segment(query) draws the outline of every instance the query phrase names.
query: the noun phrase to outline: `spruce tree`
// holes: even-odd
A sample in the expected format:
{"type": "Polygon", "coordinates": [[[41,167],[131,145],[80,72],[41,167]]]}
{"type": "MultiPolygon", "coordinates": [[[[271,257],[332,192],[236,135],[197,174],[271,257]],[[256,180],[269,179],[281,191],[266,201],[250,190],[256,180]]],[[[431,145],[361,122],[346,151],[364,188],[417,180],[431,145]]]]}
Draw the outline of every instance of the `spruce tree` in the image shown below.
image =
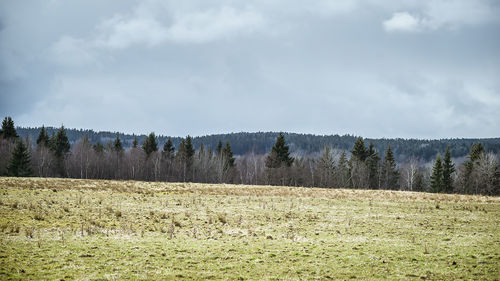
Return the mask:
{"type": "Polygon", "coordinates": [[[180,142],[179,147],[177,155],[181,160],[185,162],[185,163],[189,168],[193,163],[193,158],[195,154],[195,151],[192,144],[192,138],[188,135],[185,139],[180,142]]]}
{"type": "Polygon", "coordinates": [[[195,153],[195,150],[192,144],[192,137],[188,135],[186,138],[185,147],[185,149],[186,157],[191,160],[195,153]]]}
{"type": "Polygon", "coordinates": [[[368,148],[366,163],[368,168],[369,174],[369,188],[374,189],[380,188],[379,187],[379,173],[378,173],[380,158],[379,153],[374,148],[373,142],[371,141],[370,140],[369,150],[368,148]]]}
{"type": "Polygon", "coordinates": [[[362,137],[358,137],[351,152],[353,156],[357,157],[357,159],[361,161],[365,161],[366,157],[367,157],[367,153],[362,137]]]}
{"type": "Polygon", "coordinates": [[[43,146],[49,146],[49,137],[46,130],[44,126],[42,126],[42,127],[36,142],[38,146],[42,145],[43,146]]]}
{"type": "Polygon", "coordinates": [[[393,153],[389,144],[384,157],[384,163],[383,161],[382,169],[383,185],[385,189],[389,189],[393,190],[398,188],[399,173],[398,172],[396,168],[396,164],[393,153]]]}
{"type": "Polygon", "coordinates": [[[174,147],[170,137],[169,137],[166,143],[165,143],[163,147],[163,151],[167,156],[171,157],[173,156],[175,151],[175,147],[174,147]]]}
{"type": "Polygon", "coordinates": [[[183,180],[186,181],[190,179],[194,160],[195,151],[192,144],[192,139],[189,135],[179,144],[178,151],[176,157],[181,164],[182,162],[183,172],[183,180]]]}
{"type": "Polygon", "coordinates": [[[2,123],[2,128],[0,132],[0,136],[1,135],[3,139],[8,139],[17,138],[18,136],[15,127],[14,122],[11,117],[5,117],[2,123]]]}
{"type": "Polygon", "coordinates": [[[22,139],[18,139],[11,158],[7,171],[9,176],[22,177],[32,176],[32,170],[30,164],[30,156],[29,152],[22,139]]]}
{"type": "Polygon", "coordinates": [[[69,151],[70,149],[70,145],[64,126],[61,126],[56,135],[52,137],[50,141],[51,147],[54,152],[55,156],[60,159],[64,158],[69,151]]]}
{"type": "Polygon", "coordinates": [[[233,153],[231,149],[229,141],[227,141],[225,146],[222,152],[223,158],[225,162],[225,165],[223,165],[227,168],[231,168],[234,167],[235,163],[235,158],[233,157],[233,153]]]}
{"type": "Polygon", "coordinates": [[[136,135],[135,137],[134,135],[133,148],[137,148],[138,147],[138,143],[136,135]]]}
{"type": "Polygon", "coordinates": [[[104,149],[105,149],[102,143],[98,141],[97,143],[93,145],[93,148],[96,153],[99,154],[99,155],[104,153],[104,149]]]}
{"type": "Polygon", "coordinates": [[[216,151],[216,155],[219,156],[221,155],[223,147],[221,139],[220,141],[219,139],[216,151]]]}
{"type": "Polygon", "coordinates": [[[119,153],[123,152],[123,146],[121,141],[118,135],[117,135],[115,140],[113,144],[113,149],[114,151],[119,153]]]}
{"type": "Polygon", "coordinates": [[[472,145],[469,154],[469,160],[471,163],[474,162],[480,158],[481,154],[485,153],[484,152],[484,149],[481,143],[479,142],[477,143],[472,145]]]}
{"type": "Polygon", "coordinates": [[[152,152],[154,152],[158,150],[158,147],[156,137],[154,133],[153,132],[149,134],[149,135],[144,142],[142,147],[148,157],[152,152]]]}
{"type": "Polygon", "coordinates": [[[441,158],[440,154],[438,154],[433,169],[431,177],[431,184],[430,186],[431,192],[435,192],[437,193],[442,191],[443,189],[443,170],[441,158]]]}
{"type": "Polygon", "coordinates": [[[204,155],[205,151],[204,145],[202,141],[200,144],[200,146],[199,153],[198,153],[200,157],[203,155],[204,155]]]}
{"type": "Polygon", "coordinates": [[[465,172],[464,173],[461,185],[462,185],[462,190],[465,190],[470,189],[469,188],[472,183],[472,174],[475,166],[480,158],[484,153],[484,149],[481,143],[479,142],[472,145],[468,156],[469,160],[464,163],[465,172]]]}
{"type": "Polygon", "coordinates": [[[289,147],[286,143],[283,133],[280,133],[273,147],[272,147],[270,155],[266,159],[266,167],[271,168],[276,168],[281,166],[285,166],[290,167],[295,159],[290,156],[289,147]]]}
{"type": "Polygon", "coordinates": [[[455,168],[451,158],[450,148],[448,144],[445,154],[442,166],[443,166],[442,173],[442,183],[443,191],[449,193],[453,192],[453,181],[452,176],[455,171],[455,168]]]}

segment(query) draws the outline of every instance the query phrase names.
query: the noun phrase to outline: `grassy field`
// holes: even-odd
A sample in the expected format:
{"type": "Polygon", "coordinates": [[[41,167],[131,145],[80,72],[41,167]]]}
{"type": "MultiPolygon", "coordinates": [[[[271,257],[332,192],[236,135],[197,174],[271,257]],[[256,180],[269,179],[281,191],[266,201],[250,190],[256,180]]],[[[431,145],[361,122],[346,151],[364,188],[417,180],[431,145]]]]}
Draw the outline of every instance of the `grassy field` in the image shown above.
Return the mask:
{"type": "Polygon", "coordinates": [[[492,197],[381,191],[176,183],[147,183],[141,182],[28,178],[0,178],[0,280],[55,279],[95,280],[100,279],[165,279],[294,280],[381,279],[500,280],[500,197],[492,197]]]}

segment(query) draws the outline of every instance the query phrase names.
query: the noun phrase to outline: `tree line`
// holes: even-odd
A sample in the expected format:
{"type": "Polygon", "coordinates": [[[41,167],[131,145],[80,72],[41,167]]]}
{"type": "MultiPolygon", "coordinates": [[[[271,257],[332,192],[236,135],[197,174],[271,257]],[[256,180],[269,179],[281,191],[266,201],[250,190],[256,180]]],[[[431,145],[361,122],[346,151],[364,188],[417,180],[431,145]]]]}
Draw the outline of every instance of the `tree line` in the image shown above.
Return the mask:
{"type": "MultiPolygon", "coordinates": [[[[443,152],[450,145],[451,157],[456,158],[467,157],[472,144],[481,142],[486,151],[500,154],[500,138],[464,139],[447,139],[433,140],[411,139],[365,139],[366,143],[373,142],[374,148],[380,151],[385,151],[390,144],[396,163],[402,163],[413,157],[425,162],[433,161],[438,152],[443,152]]],[[[199,149],[202,142],[205,147],[216,147],[219,141],[231,143],[233,154],[239,156],[249,153],[262,154],[269,153],[279,133],[275,132],[241,132],[239,133],[219,134],[193,137],[192,141],[194,149],[199,149]]],[[[283,133],[290,148],[290,152],[295,155],[313,157],[318,157],[327,146],[334,150],[350,150],[358,137],[351,135],[320,135],[289,133],[283,133]]],[[[74,129],[67,129],[66,131],[70,144],[74,145],[84,137],[87,136],[91,143],[107,143],[114,140],[118,135],[125,149],[131,148],[134,140],[142,144],[149,135],[138,135],[115,132],[96,132],[92,130],[74,129]]],[[[24,138],[29,137],[35,140],[40,132],[41,128],[17,128],[18,135],[24,138]]],[[[157,135],[157,142],[163,145],[169,137],[176,148],[184,138],[157,135]]],[[[57,132],[59,128],[45,127],[46,131],[50,134],[57,132]]]]}
{"type": "Polygon", "coordinates": [[[23,139],[18,136],[13,121],[9,116],[3,120],[0,135],[0,174],[13,176],[65,177],[88,179],[107,179],[219,183],[256,184],[335,188],[380,189],[436,192],[500,195],[500,171],[498,155],[486,151],[481,143],[475,143],[471,147],[466,161],[456,167],[451,158],[451,149],[448,145],[443,160],[439,153],[432,168],[426,167],[421,159],[413,157],[402,163],[397,163],[391,145],[387,145],[382,156],[371,139],[367,147],[363,138],[358,137],[350,151],[337,149],[326,146],[318,156],[306,156],[292,155],[283,133],[277,135],[268,153],[255,153],[254,151],[235,157],[230,141],[223,142],[219,140],[214,148],[200,144],[197,150],[193,144],[193,138],[189,136],[180,140],[176,146],[170,137],[160,148],[158,138],[153,132],[140,141],[135,137],[130,148],[126,148],[118,134],[112,141],[103,144],[100,142],[94,143],[85,135],[71,146],[64,126],[50,133],[42,126],[36,139],[36,143],[32,144],[30,138],[23,139]]]}

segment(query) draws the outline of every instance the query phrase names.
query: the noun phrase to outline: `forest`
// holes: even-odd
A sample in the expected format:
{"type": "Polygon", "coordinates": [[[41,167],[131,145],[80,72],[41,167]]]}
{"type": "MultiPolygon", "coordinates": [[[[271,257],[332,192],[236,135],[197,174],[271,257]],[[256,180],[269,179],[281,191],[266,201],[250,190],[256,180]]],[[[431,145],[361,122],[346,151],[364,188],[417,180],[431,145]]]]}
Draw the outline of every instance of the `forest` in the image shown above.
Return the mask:
{"type": "MultiPolygon", "coordinates": [[[[481,142],[487,152],[500,153],[500,138],[452,139],[429,140],[415,139],[385,139],[364,138],[365,142],[373,142],[375,150],[384,151],[390,145],[397,162],[403,162],[412,157],[417,158],[425,162],[433,161],[438,152],[444,153],[446,147],[450,145],[451,157],[456,158],[462,158],[467,156],[473,143],[481,142]]],[[[244,155],[248,153],[263,154],[269,153],[279,133],[275,132],[242,132],[238,133],[218,134],[192,137],[193,148],[199,149],[202,143],[205,147],[215,148],[219,141],[230,142],[234,155],[244,155]]],[[[349,151],[357,140],[357,136],[351,135],[320,135],[289,133],[283,132],[291,153],[298,156],[319,156],[326,146],[332,149],[349,151]]],[[[118,132],[96,132],[92,130],[72,129],[66,128],[66,134],[71,145],[75,144],[86,136],[92,144],[107,144],[114,141],[116,137],[120,137],[124,149],[132,147],[135,139],[142,144],[149,135],[142,135],[126,134],[118,132]]],[[[30,128],[17,127],[17,134],[24,139],[28,137],[33,140],[37,138],[42,127],[30,128]]],[[[162,146],[170,138],[174,146],[178,147],[183,138],[157,135],[157,143],[162,146]]],[[[59,128],[49,127],[43,127],[48,135],[56,134],[59,128]]]]}
{"type": "Polygon", "coordinates": [[[365,139],[353,136],[319,136],[283,133],[243,133],[182,138],[158,137],[153,133],[146,136],[133,136],[116,133],[98,133],[88,130],[68,130],[64,128],[16,128],[11,117],[3,119],[0,141],[0,175],[17,176],[60,177],[88,179],[112,179],[179,182],[224,183],[339,188],[400,190],[451,193],[500,195],[499,139],[458,139],[442,140],[365,139]],[[453,159],[461,160],[454,163],[453,159]]]}

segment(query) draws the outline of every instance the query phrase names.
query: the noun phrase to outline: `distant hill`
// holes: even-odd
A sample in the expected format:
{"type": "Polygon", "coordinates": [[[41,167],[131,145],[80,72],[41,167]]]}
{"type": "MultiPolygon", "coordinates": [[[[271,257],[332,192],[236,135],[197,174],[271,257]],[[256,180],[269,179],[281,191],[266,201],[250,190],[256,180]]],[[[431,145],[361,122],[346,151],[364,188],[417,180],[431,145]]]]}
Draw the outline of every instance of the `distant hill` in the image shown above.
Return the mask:
{"type": "MultiPolygon", "coordinates": [[[[500,153],[500,138],[466,139],[448,139],[432,140],[410,139],[384,139],[364,139],[366,147],[372,140],[375,147],[380,152],[381,158],[388,145],[390,145],[398,161],[404,161],[412,156],[428,161],[433,159],[439,151],[442,155],[449,144],[452,157],[458,158],[466,156],[472,144],[480,141],[488,152],[500,153]]],[[[194,148],[199,148],[202,142],[206,148],[215,149],[219,140],[223,142],[229,141],[235,155],[242,155],[252,152],[261,154],[269,152],[279,132],[257,132],[253,133],[241,132],[239,133],[221,134],[193,137],[194,148]]],[[[290,147],[291,152],[296,155],[312,155],[320,153],[325,146],[341,150],[351,150],[357,137],[352,135],[320,135],[289,133],[284,133],[286,140],[290,147]]],[[[67,135],[72,145],[86,135],[92,143],[100,142],[104,144],[112,142],[118,135],[122,141],[125,148],[132,146],[135,137],[141,145],[144,141],[147,135],[133,135],[116,132],[96,132],[92,130],[72,129],[67,129],[67,135]]],[[[29,128],[17,127],[17,133],[23,138],[28,137],[34,142],[38,136],[41,128],[29,128]]],[[[160,150],[167,140],[168,136],[159,135],[158,140],[160,150]]],[[[172,141],[177,148],[182,138],[172,137],[172,141]]],[[[59,128],[47,127],[49,135],[56,132],[59,128]]]]}

